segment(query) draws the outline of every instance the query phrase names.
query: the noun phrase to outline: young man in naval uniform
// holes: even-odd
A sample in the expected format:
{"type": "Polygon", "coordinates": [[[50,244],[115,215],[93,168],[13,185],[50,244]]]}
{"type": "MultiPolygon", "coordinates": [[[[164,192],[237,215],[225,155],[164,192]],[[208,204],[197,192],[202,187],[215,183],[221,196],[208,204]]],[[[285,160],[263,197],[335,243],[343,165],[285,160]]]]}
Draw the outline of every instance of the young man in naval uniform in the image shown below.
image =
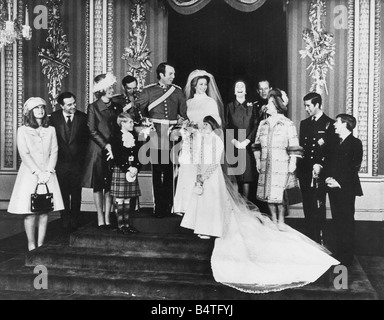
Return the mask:
{"type": "Polygon", "coordinates": [[[187,109],[185,97],[181,88],[173,84],[175,77],[175,68],[167,62],[159,64],[157,70],[157,74],[159,82],[144,88],[137,100],[136,105],[139,109],[143,117],[148,117],[154,124],[156,131],[150,135],[150,148],[152,168],[152,176],[155,205],[155,217],[162,218],[171,214],[173,204],[174,188],[173,164],[171,160],[171,155],[172,143],[170,140],[170,129],[177,124],[180,118],[187,119],[187,109]]]}
{"type": "Polygon", "coordinates": [[[307,236],[320,244],[323,240],[322,235],[326,220],[326,187],[324,173],[324,163],[326,150],[334,145],[337,141],[337,136],[333,125],[335,121],[330,118],[323,112],[322,105],[322,97],[316,93],[309,93],[303,98],[305,109],[309,117],[301,122],[300,129],[300,144],[304,149],[304,154],[303,158],[299,160],[297,172],[303,197],[303,207],[305,216],[306,230],[307,236]]]}

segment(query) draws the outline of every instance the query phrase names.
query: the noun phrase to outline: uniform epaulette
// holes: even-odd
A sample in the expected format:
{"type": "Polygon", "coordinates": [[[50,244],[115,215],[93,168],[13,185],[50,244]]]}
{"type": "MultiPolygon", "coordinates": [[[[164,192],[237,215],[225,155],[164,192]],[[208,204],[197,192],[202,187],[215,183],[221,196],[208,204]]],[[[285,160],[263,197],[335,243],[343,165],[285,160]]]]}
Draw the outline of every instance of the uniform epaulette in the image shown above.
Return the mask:
{"type": "Polygon", "coordinates": [[[174,84],[171,85],[178,89],[182,90],[182,88],[181,87],[174,84]]]}
{"type": "Polygon", "coordinates": [[[157,83],[153,83],[153,84],[148,85],[143,88],[144,89],[146,89],[157,85],[157,83]]]}

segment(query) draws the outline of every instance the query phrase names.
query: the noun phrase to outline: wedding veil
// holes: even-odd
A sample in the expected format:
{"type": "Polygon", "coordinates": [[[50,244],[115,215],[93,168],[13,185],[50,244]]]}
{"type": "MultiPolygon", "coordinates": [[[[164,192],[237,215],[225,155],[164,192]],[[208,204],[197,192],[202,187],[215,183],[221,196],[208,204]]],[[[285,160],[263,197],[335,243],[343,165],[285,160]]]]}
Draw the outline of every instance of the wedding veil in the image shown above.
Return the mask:
{"type": "Polygon", "coordinates": [[[215,100],[218,106],[219,115],[220,115],[222,121],[222,125],[224,128],[225,121],[225,117],[224,106],[222,100],[221,95],[218,89],[214,76],[204,70],[193,70],[195,71],[191,72],[188,78],[187,83],[184,90],[187,101],[188,100],[193,98],[191,87],[192,80],[196,78],[197,77],[208,77],[210,81],[209,82],[208,84],[207,95],[215,100]]]}

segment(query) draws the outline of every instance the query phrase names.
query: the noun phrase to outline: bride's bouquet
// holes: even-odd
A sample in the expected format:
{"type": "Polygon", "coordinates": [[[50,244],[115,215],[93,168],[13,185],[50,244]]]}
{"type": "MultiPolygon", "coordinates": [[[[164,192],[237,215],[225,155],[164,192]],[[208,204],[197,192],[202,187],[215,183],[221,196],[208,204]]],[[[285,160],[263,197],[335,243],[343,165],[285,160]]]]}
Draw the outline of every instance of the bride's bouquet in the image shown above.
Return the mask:
{"type": "Polygon", "coordinates": [[[189,120],[180,119],[180,120],[176,126],[172,127],[171,138],[172,141],[177,141],[181,135],[183,140],[188,137],[191,137],[194,133],[198,131],[198,124],[189,120]]]}
{"type": "Polygon", "coordinates": [[[144,136],[145,141],[150,135],[151,131],[155,131],[156,130],[153,123],[150,119],[146,118],[142,118],[140,121],[139,125],[136,128],[138,134],[144,136]]]}
{"type": "Polygon", "coordinates": [[[186,120],[182,123],[181,128],[181,130],[184,130],[186,136],[190,136],[199,130],[198,128],[198,124],[192,121],[186,120]]]}

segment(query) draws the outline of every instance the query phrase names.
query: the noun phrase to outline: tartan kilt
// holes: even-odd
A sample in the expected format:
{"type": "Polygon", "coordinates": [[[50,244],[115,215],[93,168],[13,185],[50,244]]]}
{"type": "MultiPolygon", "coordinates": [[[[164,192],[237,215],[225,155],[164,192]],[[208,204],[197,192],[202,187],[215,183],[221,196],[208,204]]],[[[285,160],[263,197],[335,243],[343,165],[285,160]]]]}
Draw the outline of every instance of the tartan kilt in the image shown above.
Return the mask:
{"type": "Polygon", "coordinates": [[[141,196],[141,192],[139,184],[138,179],[131,183],[126,180],[126,174],[117,166],[113,168],[111,191],[111,196],[118,198],[125,199],[139,197],[141,196]]]}

